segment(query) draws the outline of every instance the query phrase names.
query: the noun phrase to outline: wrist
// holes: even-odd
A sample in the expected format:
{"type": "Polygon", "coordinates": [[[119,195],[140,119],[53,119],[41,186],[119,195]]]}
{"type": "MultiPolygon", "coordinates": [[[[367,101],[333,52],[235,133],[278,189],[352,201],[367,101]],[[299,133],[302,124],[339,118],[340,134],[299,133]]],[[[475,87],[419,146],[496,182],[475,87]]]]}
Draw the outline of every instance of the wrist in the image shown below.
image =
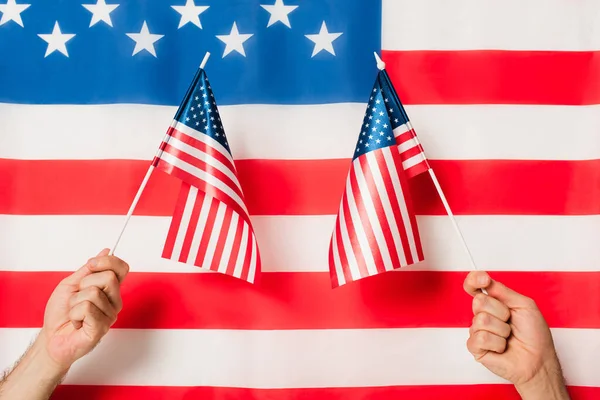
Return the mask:
{"type": "Polygon", "coordinates": [[[19,400],[23,399],[36,400],[47,400],[66,374],[69,368],[62,366],[51,358],[48,352],[45,339],[43,333],[41,333],[14,368],[0,385],[2,392],[1,399],[12,400],[19,400]]]}
{"type": "Polygon", "coordinates": [[[523,383],[515,385],[516,388],[523,400],[568,400],[570,399],[562,373],[558,359],[554,358],[551,362],[547,363],[530,379],[523,383]]]}
{"type": "Polygon", "coordinates": [[[47,349],[47,339],[42,331],[36,339],[26,356],[29,359],[27,364],[31,366],[35,371],[39,377],[45,380],[60,380],[68,371],[70,367],[57,363],[50,355],[47,349]]]}

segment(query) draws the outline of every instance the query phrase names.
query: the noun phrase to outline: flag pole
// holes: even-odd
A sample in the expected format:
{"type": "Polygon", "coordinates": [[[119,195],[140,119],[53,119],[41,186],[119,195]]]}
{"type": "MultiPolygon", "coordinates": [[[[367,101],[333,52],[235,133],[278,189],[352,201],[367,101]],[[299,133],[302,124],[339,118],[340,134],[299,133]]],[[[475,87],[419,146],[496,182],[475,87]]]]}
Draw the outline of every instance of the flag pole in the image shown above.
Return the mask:
{"type": "MultiPolygon", "coordinates": [[[[472,270],[478,270],[471,252],[458,225],[456,220],[434,171],[431,167],[428,170],[435,187],[446,211],[452,223],[454,229],[460,239],[464,249],[468,257],[472,270]]],[[[384,70],[386,65],[376,52],[374,53],[377,64],[378,70],[384,70]]],[[[416,135],[412,136],[418,146],[420,143],[416,135]]],[[[413,129],[410,123],[407,120],[407,127],[410,131],[413,129]]],[[[484,288],[483,292],[487,294],[484,288]]]]}
{"type": "MultiPolygon", "coordinates": [[[[117,239],[115,244],[111,250],[110,255],[114,255],[116,249],[122,237],[125,230],[146,186],[155,168],[155,167],[152,163],[148,169],[146,174],[136,194],[127,214],[124,224],[117,239]]],[[[210,52],[206,52],[206,53],[200,65],[199,69],[204,69],[207,62],[210,56],[210,52]]]]}

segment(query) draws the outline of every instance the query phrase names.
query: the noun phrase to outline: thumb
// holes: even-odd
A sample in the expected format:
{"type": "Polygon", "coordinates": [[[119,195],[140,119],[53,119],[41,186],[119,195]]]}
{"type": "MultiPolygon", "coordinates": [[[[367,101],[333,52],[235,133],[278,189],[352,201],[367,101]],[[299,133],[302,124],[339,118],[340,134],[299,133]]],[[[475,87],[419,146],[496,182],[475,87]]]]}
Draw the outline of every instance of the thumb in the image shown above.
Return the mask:
{"type": "Polygon", "coordinates": [[[532,303],[531,299],[509,288],[505,285],[497,281],[493,280],[487,289],[489,295],[495,298],[504,304],[511,309],[526,308],[530,308],[532,303]]]}
{"type": "Polygon", "coordinates": [[[106,248],[105,248],[99,252],[96,257],[101,257],[106,256],[110,254],[110,249],[106,248]]]}
{"type": "MultiPolygon", "coordinates": [[[[92,260],[90,259],[81,267],[69,276],[63,280],[64,283],[71,284],[78,284],[85,277],[91,274],[92,272],[89,267],[89,262],[92,260]]],[[[96,257],[100,257],[108,255],[110,250],[106,248],[101,250],[96,257]]]]}

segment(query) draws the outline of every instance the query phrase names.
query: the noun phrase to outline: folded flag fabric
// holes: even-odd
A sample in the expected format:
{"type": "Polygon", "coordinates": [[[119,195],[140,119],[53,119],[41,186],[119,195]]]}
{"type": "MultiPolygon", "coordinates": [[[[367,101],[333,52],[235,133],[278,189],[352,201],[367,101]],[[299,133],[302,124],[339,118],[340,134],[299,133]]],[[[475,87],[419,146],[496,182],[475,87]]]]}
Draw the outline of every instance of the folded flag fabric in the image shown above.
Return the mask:
{"type": "Polygon", "coordinates": [[[385,70],[380,70],[371,93],[344,190],[329,248],[329,264],[332,286],[337,287],[350,282],[423,261],[423,252],[407,180],[429,170],[430,166],[407,115],[385,70]]]}
{"type": "Polygon", "coordinates": [[[253,283],[260,270],[260,258],[258,246],[237,174],[233,158],[222,123],[215,98],[204,69],[200,68],[182,102],[153,162],[154,167],[182,180],[181,188],[162,254],[163,258],[197,266],[204,269],[222,273],[253,283]]]}

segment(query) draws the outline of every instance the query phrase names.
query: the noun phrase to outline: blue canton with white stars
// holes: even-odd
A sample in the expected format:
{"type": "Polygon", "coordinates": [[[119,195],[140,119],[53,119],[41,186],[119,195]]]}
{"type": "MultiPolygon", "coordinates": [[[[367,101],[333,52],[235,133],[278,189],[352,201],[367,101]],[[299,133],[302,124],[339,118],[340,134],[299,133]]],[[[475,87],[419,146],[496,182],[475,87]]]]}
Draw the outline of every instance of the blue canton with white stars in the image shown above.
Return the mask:
{"type": "Polygon", "coordinates": [[[231,152],[226,137],[214,95],[206,74],[205,70],[200,70],[195,78],[190,91],[188,97],[180,108],[176,116],[178,121],[213,138],[226,148],[231,155],[231,152]]]}
{"type": "Polygon", "coordinates": [[[143,104],[178,106],[205,53],[212,53],[207,65],[221,105],[261,104],[294,105],[344,103],[364,101],[365,92],[370,90],[376,69],[372,54],[381,49],[381,0],[35,0],[0,0],[0,103],[43,104],[143,104]]]}
{"type": "Polygon", "coordinates": [[[395,91],[385,70],[379,72],[376,82],[372,90],[354,155],[354,159],[371,151],[376,150],[397,144],[392,130],[408,122],[407,115],[395,91]]]}

